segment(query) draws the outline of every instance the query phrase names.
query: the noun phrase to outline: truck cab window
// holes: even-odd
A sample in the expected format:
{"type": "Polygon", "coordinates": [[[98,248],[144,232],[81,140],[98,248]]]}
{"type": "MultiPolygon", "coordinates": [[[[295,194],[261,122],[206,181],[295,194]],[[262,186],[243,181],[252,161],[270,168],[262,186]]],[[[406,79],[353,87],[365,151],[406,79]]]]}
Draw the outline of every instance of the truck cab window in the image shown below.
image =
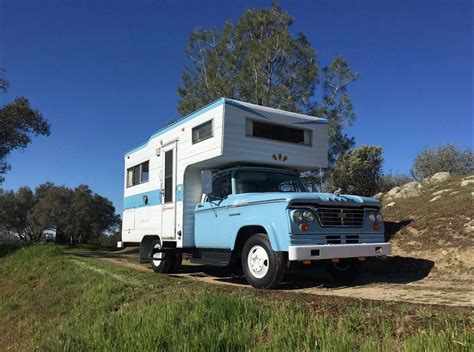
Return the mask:
{"type": "Polygon", "coordinates": [[[299,175],[295,173],[289,173],[270,171],[239,171],[235,173],[236,189],[236,194],[247,193],[281,192],[307,192],[307,191],[299,177],[299,175]]]}
{"type": "Polygon", "coordinates": [[[211,197],[220,198],[222,199],[227,197],[228,195],[232,194],[231,175],[229,174],[225,174],[227,175],[220,176],[214,179],[212,188],[213,190],[212,194],[210,195],[211,197]]]}

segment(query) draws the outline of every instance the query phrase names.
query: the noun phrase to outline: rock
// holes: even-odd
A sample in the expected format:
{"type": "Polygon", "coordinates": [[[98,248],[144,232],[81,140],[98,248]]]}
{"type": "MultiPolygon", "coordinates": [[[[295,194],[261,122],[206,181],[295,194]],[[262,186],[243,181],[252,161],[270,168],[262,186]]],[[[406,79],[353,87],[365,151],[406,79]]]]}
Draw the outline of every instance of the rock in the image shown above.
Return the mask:
{"type": "Polygon", "coordinates": [[[381,200],[379,199],[382,199],[384,196],[384,194],[385,193],[381,192],[373,196],[373,198],[381,200]]]}
{"type": "Polygon", "coordinates": [[[398,194],[402,198],[408,198],[418,196],[422,193],[420,191],[423,187],[419,182],[415,181],[406,184],[402,186],[400,190],[395,196],[396,199],[398,194]]]}
{"type": "Polygon", "coordinates": [[[462,180],[469,180],[474,179],[474,175],[472,175],[462,178],[462,180]]]}
{"type": "Polygon", "coordinates": [[[399,199],[403,197],[401,193],[397,193],[392,197],[395,199],[399,199]]]}
{"type": "Polygon", "coordinates": [[[431,194],[434,196],[440,195],[444,193],[452,191],[452,189],[444,189],[437,191],[431,194]]]}
{"type": "Polygon", "coordinates": [[[450,177],[450,173],[448,172],[439,172],[430,177],[430,183],[436,183],[445,181],[450,177]]]}
{"type": "Polygon", "coordinates": [[[441,196],[439,195],[435,197],[430,200],[430,202],[433,202],[438,200],[441,199],[441,196]]]}
{"type": "Polygon", "coordinates": [[[467,180],[463,180],[461,183],[461,187],[469,186],[470,185],[474,185],[474,179],[465,179],[467,180]]]}
{"type": "Polygon", "coordinates": [[[398,193],[401,188],[402,187],[397,186],[393,188],[387,193],[387,196],[393,196],[397,193],[398,193]]]}
{"type": "Polygon", "coordinates": [[[391,202],[387,204],[384,208],[388,208],[392,207],[397,203],[393,202],[391,202]]]}

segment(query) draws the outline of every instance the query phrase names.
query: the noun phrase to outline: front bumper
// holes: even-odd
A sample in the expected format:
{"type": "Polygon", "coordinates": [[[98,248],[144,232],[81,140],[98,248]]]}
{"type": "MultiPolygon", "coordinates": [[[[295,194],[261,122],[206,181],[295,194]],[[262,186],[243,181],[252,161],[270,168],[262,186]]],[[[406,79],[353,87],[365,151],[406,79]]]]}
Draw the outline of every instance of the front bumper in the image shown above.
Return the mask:
{"type": "Polygon", "coordinates": [[[323,259],[342,258],[365,257],[382,256],[391,255],[392,252],[390,243],[372,243],[368,244],[336,244],[289,246],[289,261],[314,260],[323,259]]]}

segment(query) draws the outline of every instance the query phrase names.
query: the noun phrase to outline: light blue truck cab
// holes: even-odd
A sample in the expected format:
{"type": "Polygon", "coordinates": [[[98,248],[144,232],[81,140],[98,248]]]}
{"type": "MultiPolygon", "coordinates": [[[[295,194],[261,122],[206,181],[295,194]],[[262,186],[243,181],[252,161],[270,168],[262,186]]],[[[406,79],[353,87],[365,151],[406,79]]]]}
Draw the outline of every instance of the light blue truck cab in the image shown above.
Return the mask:
{"type": "Polygon", "coordinates": [[[350,279],[357,274],[359,260],[374,256],[385,256],[392,253],[390,245],[384,241],[384,226],[380,208],[380,201],[370,198],[351,195],[340,195],[309,192],[297,172],[281,169],[251,166],[241,166],[218,171],[212,174],[212,187],[206,178],[211,176],[203,174],[203,190],[207,192],[202,202],[195,206],[195,235],[196,247],[202,250],[204,258],[211,257],[210,262],[222,260],[222,264],[229,264],[232,257],[241,264],[246,278],[252,286],[268,288],[277,286],[282,278],[290,262],[296,262],[332,259],[333,274],[342,279],[350,279]]]}

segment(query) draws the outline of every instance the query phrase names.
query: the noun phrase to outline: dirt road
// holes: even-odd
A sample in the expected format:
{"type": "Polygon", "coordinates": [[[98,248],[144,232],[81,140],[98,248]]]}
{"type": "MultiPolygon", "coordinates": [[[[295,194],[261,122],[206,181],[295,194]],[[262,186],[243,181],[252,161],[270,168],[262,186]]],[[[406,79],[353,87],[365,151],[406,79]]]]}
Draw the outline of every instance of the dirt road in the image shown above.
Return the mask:
{"type": "MultiPolygon", "coordinates": [[[[361,276],[349,286],[343,286],[334,282],[328,275],[324,267],[315,265],[298,267],[288,272],[280,288],[281,291],[333,296],[339,296],[365,299],[399,301],[427,304],[435,304],[455,306],[474,306],[473,281],[469,276],[454,276],[449,278],[434,269],[434,262],[427,259],[396,256],[383,260],[377,260],[369,261],[364,264],[361,276]]],[[[202,281],[213,284],[249,287],[243,276],[232,274],[227,268],[218,268],[184,262],[180,272],[171,276],[202,281]]],[[[81,252],[74,255],[84,256],[116,265],[142,271],[151,271],[150,265],[138,265],[138,253],[128,250],[117,252],[81,252]]]]}

